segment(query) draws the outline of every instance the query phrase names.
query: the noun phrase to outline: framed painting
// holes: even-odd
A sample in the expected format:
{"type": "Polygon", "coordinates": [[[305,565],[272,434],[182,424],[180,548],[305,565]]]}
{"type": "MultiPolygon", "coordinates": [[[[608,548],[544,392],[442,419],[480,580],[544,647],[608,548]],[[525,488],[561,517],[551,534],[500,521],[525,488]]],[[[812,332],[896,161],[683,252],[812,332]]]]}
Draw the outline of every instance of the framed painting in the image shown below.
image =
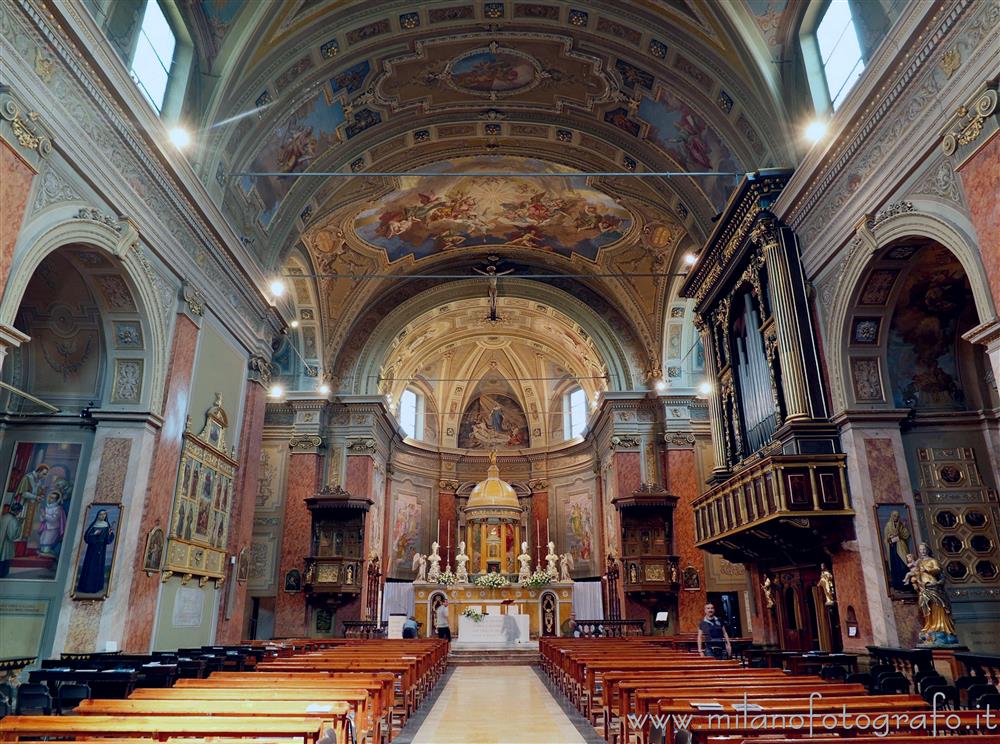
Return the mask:
{"type": "Polygon", "coordinates": [[[244,583],[249,579],[250,563],[249,547],[244,547],[240,550],[237,562],[237,582],[244,583]]]}
{"type": "Polygon", "coordinates": [[[78,443],[36,442],[17,442],[14,446],[0,503],[0,579],[54,580],[59,560],[63,551],[71,501],[78,476],[82,445],[78,443]]]}
{"type": "Polygon", "coordinates": [[[87,506],[83,521],[83,531],[73,579],[72,598],[78,600],[104,600],[110,591],[114,563],[122,513],[122,505],[118,503],[94,503],[87,506]]]}
{"type": "Polygon", "coordinates": [[[155,527],[148,532],[144,554],[144,560],[143,569],[148,575],[161,570],[164,545],[164,535],[162,527],[155,527]]]}
{"type": "Polygon", "coordinates": [[[905,578],[909,570],[909,564],[916,552],[917,539],[912,529],[912,523],[908,505],[901,503],[876,504],[874,509],[887,588],[889,596],[895,599],[914,599],[915,591],[905,578]]]}

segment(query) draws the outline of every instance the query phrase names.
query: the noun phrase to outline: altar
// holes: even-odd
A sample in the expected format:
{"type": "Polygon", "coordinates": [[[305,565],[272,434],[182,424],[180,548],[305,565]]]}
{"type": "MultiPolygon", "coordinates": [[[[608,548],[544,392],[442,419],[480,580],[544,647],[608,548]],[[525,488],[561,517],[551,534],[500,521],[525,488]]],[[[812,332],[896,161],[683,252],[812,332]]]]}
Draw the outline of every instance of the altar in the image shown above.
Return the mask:
{"type": "Polygon", "coordinates": [[[459,616],[457,643],[462,646],[475,645],[523,644],[530,642],[528,614],[488,614],[478,620],[467,616],[459,616]]]}
{"type": "MultiPolygon", "coordinates": [[[[449,624],[454,639],[462,642],[473,641],[497,624],[503,626],[505,617],[514,617],[518,628],[517,643],[544,636],[559,636],[562,623],[573,613],[573,583],[556,581],[538,588],[523,587],[515,583],[503,588],[484,588],[471,583],[454,584],[447,586],[429,582],[414,582],[415,617],[420,624],[421,636],[436,637],[434,613],[444,598],[448,599],[449,624]],[[484,614],[482,623],[477,623],[462,615],[469,608],[484,614]],[[511,600],[507,605],[501,604],[506,600],[511,600]]],[[[481,643],[497,644],[492,639],[481,643]]],[[[505,637],[500,643],[508,643],[505,637]]]]}

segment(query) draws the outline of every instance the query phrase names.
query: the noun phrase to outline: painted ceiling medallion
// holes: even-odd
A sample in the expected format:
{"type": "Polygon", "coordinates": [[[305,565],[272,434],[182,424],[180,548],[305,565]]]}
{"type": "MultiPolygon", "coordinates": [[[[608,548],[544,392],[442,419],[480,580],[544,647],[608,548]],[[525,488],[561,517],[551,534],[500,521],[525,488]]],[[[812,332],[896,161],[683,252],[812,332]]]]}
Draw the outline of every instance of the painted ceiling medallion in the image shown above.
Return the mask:
{"type": "Polygon", "coordinates": [[[492,100],[526,91],[538,84],[545,74],[540,63],[529,54],[507,47],[502,47],[495,41],[487,47],[473,49],[452,59],[445,69],[445,80],[448,85],[458,91],[488,98],[492,100]]]}

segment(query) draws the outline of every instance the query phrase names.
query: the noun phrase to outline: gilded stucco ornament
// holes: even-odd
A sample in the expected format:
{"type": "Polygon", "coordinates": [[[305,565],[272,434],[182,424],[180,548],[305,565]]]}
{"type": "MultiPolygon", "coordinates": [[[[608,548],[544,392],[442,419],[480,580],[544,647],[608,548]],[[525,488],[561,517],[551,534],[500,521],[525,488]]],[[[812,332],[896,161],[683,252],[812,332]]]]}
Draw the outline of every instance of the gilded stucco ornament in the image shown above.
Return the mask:
{"type": "Polygon", "coordinates": [[[958,148],[976,141],[983,132],[985,120],[996,112],[998,100],[998,90],[994,87],[982,91],[973,100],[959,108],[944,137],[941,146],[945,155],[950,156],[955,153],[958,148]]]}

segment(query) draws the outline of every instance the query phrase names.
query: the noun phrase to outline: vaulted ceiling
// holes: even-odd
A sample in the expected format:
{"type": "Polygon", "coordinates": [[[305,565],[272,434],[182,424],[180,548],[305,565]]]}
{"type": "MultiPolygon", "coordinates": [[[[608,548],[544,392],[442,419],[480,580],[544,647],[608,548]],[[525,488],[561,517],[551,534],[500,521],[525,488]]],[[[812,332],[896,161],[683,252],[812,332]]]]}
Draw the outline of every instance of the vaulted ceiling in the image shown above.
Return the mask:
{"type": "Polygon", "coordinates": [[[278,271],[292,251],[306,249],[318,278],[327,373],[343,374],[351,362],[336,357],[359,329],[373,328],[390,308],[432,285],[421,280],[399,283],[395,274],[470,273],[490,255],[500,256],[500,270],[566,275],[566,280],[547,280],[574,296],[599,298],[627,324],[653,377],[658,370],[670,277],[638,275],[679,272],[681,251],[699,247],[737,179],[733,176],[658,177],[584,176],[573,173],[740,172],[791,162],[792,156],[770,56],[791,5],[786,0],[561,2],[324,2],[244,3],[237,0],[192,0],[188,6],[205,76],[199,89],[204,177],[217,189],[224,208],[265,266],[278,271]],[[362,175],[419,171],[415,176],[362,175]],[[344,177],[296,175],[334,172],[344,177]]]}

